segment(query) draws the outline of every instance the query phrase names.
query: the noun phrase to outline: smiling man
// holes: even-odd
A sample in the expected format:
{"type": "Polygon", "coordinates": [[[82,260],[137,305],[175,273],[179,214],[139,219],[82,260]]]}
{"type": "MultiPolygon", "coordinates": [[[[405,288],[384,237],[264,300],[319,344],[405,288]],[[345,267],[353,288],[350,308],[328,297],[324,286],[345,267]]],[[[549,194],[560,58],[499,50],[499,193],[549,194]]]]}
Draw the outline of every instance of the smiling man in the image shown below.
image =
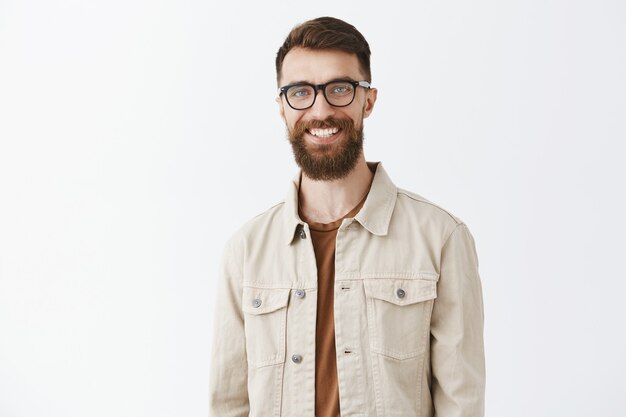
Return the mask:
{"type": "Polygon", "coordinates": [[[328,417],[351,416],[410,416],[471,417],[484,415],[485,369],[483,339],[483,303],[475,243],[467,227],[459,218],[421,196],[396,187],[379,162],[366,162],[363,150],[363,120],[372,114],[378,91],[371,86],[370,51],[367,41],[351,24],[325,16],[294,27],[277,53],[278,106],[300,171],[290,185],[286,199],[246,223],[227,243],[217,285],[210,390],[210,407],[213,417],[258,416],[328,417]]]}

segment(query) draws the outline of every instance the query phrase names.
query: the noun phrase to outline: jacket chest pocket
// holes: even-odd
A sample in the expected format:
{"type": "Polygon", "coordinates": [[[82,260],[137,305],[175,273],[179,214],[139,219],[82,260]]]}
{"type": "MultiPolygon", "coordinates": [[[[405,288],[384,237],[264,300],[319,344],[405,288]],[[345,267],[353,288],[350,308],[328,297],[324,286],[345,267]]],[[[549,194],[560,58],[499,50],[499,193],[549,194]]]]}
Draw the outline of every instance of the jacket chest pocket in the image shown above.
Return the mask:
{"type": "Polygon", "coordinates": [[[245,287],[243,289],[242,307],[245,317],[245,336],[248,362],[251,367],[260,367],[273,365],[284,362],[285,358],[287,308],[290,290],[282,288],[276,289],[245,287]]]}
{"type": "Polygon", "coordinates": [[[423,352],[430,332],[430,321],[433,303],[436,296],[436,279],[405,279],[383,278],[368,278],[363,281],[366,299],[371,348],[373,352],[399,360],[412,358],[423,352]]]}

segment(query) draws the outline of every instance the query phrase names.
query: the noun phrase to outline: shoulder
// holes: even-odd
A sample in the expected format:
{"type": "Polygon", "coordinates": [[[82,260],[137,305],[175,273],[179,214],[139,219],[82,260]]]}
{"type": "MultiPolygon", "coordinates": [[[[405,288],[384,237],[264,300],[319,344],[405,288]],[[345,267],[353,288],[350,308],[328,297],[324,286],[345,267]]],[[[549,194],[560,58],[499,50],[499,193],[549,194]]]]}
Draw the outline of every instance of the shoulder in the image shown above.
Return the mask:
{"type": "Polygon", "coordinates": [[[398,188],[397,195],[397,204],[404,208],[416,211],[423,215],[433,218],[445,223],[449,223],[454,226],[456,226],[464,223],[462,219],[461,219],[450,211],[446,209],[426,198],[416,193],[400,188],[398,188]]]}
{"type": "Polygon", "coordinates": [[[285,207],[285,201],[283,200],[254,216],[243,223],[230,237],[227,242],[227,246],[240,246],[256,236],[266,236],[271,232],[277,232],[282,226],[282,220],[285,207]]]}
{"type": "Polygon", "coordinates": [[[393,182],[382,165],[382,163],[378,163],[373,186],[378,186],[372,189],[378,192],[384,193],[388,202],[392,204],[393,210],[391,217],[391,222],[396,223],[398,227],[411,228],[418,227],[425,229],[431,232],[443,233],[450,232],[459,225],[463,224],[462,219],[446,209],[421,195],[398,186],[393,182]]]}
{"type": "Polygon", "coordinates": [[[443,244],[453,233],[456,229],[467,227],[462,219],[449,210],[418,194],[398,187],[394,214],[395,220],[405,228],[422,230],[430,236],[443,244]]]}

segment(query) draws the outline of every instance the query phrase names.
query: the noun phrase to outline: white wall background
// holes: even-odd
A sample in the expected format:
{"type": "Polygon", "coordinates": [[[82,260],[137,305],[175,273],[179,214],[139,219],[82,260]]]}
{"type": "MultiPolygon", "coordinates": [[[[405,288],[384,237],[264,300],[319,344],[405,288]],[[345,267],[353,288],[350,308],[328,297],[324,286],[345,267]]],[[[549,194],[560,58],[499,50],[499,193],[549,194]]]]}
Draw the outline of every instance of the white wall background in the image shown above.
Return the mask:
{"type": "Polygon", "coordinates": [[[620,416],[626,408],[625,268],[626,3],[619,0],[362,2],[226,2],[155,0],[62,1],[0,0],[0,417],[114,417],[207,416],[208,368],[214,280],[224,240],[243,222],[281,199],[296,169],[275,104],[274,56],[292,25],[320,15],[334,15],[354,23],[371,43],[374,85],[380,90],[377,108],[366,124],[366,157],[382,161],[396,183],[429,198],[466,221],[476,240],[486,304],[487,416],[620,416]]]}

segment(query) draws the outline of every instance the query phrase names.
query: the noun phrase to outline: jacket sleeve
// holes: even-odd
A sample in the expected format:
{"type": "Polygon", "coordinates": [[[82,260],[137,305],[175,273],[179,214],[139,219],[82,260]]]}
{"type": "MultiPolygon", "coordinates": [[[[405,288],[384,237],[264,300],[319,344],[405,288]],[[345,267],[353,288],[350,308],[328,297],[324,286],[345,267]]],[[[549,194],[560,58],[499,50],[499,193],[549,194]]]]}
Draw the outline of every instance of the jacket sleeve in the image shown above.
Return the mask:
{"type": "Polygon", "coordinates": [[[242,272],[241,263],[236,256],[232,238],[227,244],[224,251],[216,285],[217,289],[215,296],[212,343],[211,365],[209,383],[209,409],[211,417],[243,417],[249,415],[249,407],[247,385],[247,363],[244,330],[244,318],[241,306],[242,290],[242,272]]]}
{"type": "Polygon", "coordinates": [[[478,269],[478,260],[473,237],[465,224],[460,223],[455,228],[442,248],[441,256],[440,275],[437,287],[437,297],[434,303],[431,321],[431,347],[432,395],[435,417],[484,417],[485,366],[483,332],[484,320],[482,289],[478,269]]]}

